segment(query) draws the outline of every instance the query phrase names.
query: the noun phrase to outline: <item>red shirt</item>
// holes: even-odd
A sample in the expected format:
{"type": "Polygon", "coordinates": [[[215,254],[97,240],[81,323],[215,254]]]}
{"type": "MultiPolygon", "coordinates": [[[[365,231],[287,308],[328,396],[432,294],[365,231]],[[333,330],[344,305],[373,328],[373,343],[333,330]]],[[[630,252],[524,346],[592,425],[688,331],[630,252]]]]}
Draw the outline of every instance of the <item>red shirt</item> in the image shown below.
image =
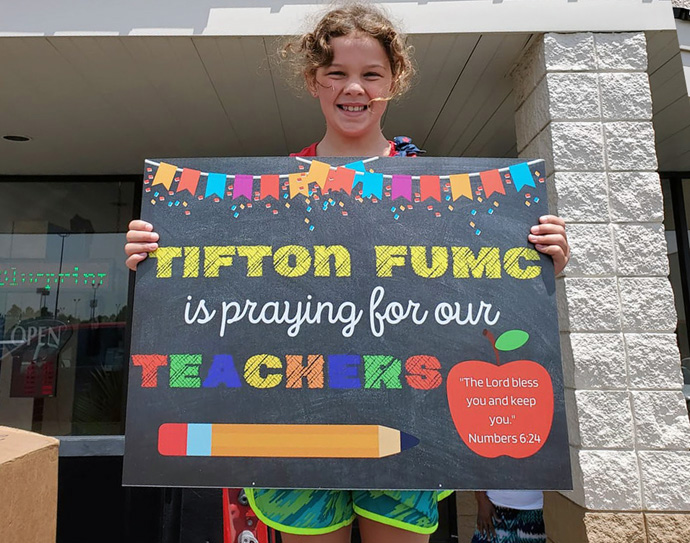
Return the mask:
{"type": "MultiPolygon", "coordinates": [[[[296,153],[291,153],[290,156],[311,157],[317,156],[316,150],[318,143],[318,141],[296,153]]],[[[389,141],[390,147],[390,152],[388,156],[393,157],[398,155],[393,141],[389,141]]]]}

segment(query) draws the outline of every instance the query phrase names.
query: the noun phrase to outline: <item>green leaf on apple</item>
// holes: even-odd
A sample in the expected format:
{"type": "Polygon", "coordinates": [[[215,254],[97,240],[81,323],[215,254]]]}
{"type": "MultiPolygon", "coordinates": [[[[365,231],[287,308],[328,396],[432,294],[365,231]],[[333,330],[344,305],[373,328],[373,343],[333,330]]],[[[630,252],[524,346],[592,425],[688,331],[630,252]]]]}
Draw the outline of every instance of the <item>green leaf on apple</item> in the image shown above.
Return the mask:
{"type": "Polygon", "coordinates": [[[503,333],[498,337],[495,343],[495,349],[502,351],[508,351],[515,350],[523,346],[529,340],[529,334],[524,331],[515,329],[517,330],[510,330],[503,333]]]}

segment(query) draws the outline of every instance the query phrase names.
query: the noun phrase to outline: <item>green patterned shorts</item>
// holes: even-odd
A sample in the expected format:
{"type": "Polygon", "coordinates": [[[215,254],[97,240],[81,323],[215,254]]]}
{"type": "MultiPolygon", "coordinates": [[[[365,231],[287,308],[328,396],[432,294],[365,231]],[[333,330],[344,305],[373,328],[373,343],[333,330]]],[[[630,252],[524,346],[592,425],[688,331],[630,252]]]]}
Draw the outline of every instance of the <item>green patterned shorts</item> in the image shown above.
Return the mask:
{"type": "Polygon", "coordinates": [[[352,523],[356,515],[385,524],[417,533],[428,534],[433,533],[438,525],[438,501],[452,492],[424,491],[330,490],[260,489],[246,488],[245,490],[252,508],[259,518],[270,527],[283,532],[300,535],[315,535],[329,533],[352,523]]]}

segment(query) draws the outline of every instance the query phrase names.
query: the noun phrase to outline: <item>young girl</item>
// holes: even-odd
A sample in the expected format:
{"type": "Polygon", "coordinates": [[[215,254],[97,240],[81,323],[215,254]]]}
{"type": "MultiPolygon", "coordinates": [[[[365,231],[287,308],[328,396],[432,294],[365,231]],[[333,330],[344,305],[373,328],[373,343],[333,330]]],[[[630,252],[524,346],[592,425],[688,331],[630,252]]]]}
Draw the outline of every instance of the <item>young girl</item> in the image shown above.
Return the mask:
{"type": "MultiPolygon", "coordinates": [[[[320,104],[326,123],[326,132],[322,139],[299,152],[297,156],[406,156],[406,152],[383,136],[381,120],[389,100],[407,91],[414,70],[405,38],[377,8],[355,4],[328,12],[313,30],[283,50],[297,61],[308,91],[320,104]]],[[[265,523],[281,531],[284,543],[345,543],[349,541],[352,521],[357,517],[363,543],[426,543],[438,525],[438,493],[429,491],[261,490],[248,488],[247,493],[254,510],[265,523]]],[[[558,217],[544,216],[527,237],[538,250],[553,257],[557,274],[567,263],[568,248],[563,221],[558,217]]],[[[159,237],[150,224],[136,219],[131,222],[125,249],[128,267],[133,269],[156,248],[159,237]]]]}

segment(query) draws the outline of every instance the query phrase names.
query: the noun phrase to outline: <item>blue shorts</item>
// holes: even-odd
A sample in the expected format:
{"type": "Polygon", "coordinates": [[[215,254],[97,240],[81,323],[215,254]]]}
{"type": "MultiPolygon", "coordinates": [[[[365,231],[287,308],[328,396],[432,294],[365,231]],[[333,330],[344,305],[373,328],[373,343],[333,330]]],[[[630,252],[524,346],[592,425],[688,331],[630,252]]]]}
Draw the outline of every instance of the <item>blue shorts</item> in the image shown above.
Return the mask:
{"type": "Polygon", "coordinates": [[[438,526],[438,501],[449,495],[452,491],[441,492],[429,491],[332,490],[278,489],[260,489],[246,488],[246,493],[252,508],[259,518],[267,525],[282,532],[299,535],[315,535],[329,533],[352,523],[356,515],[378,522],[417,533],[426,534],[434,533],[438,526]]]}

